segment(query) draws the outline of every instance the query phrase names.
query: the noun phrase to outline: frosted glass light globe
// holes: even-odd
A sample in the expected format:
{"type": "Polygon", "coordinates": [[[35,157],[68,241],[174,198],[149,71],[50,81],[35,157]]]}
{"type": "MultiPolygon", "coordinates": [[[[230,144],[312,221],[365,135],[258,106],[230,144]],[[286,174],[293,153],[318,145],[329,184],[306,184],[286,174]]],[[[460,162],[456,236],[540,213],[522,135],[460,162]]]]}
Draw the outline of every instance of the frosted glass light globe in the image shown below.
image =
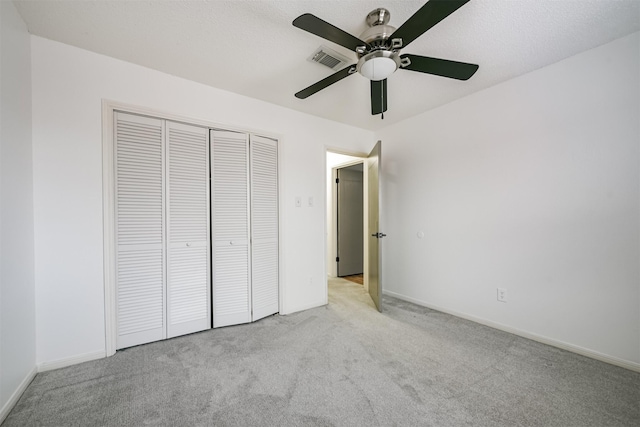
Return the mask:
{"type": "Polygon", "coordinates": [[[367,78],[374,81],[379,81],[385,79],[395,72],[398,66],[394,59],[387,57],[381,57],[372,58],[363,63],[359,70],[362,75],[367,78]]]}

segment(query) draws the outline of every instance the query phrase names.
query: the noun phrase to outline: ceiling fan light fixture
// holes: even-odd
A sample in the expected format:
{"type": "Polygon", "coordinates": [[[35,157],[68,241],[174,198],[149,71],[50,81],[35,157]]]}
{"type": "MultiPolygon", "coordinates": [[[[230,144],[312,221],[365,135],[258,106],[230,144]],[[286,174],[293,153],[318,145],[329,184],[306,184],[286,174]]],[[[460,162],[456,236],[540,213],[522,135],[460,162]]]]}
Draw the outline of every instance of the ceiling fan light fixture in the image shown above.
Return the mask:
{"type": "Polygon", "coordinates": [[[309,13],[304,14],[294,19],[293,25],[303,30],[337,44],[357,54],[359,59],[356,66],[350,65],[323,79],[295,94],[297,98],[304,99],[357,72],[371,81],[371,109],[372,115],[384,113],[387,109],[387,80],[398,68],[460,80],[468,80],[478,69],[478,65],[436,58],[405,54],[400,58],[400,49],[406,48],[410,43],[471,0],[427,0],[425,4],[397,29],[388,25],[390,18],[389,10],[382,8],[375,9],[367,15],[366,22],[369,27],[359,38],[309,13]]]}
{"type": "Polygon", "coordinates": [[[386,79],[396,71],[400,65],[400,60],[399,56],[396,52],[384,51],[375,51],[361,57],[357,65],[357,71],[362,75],[370,80],[377,81],[386,79]]]}

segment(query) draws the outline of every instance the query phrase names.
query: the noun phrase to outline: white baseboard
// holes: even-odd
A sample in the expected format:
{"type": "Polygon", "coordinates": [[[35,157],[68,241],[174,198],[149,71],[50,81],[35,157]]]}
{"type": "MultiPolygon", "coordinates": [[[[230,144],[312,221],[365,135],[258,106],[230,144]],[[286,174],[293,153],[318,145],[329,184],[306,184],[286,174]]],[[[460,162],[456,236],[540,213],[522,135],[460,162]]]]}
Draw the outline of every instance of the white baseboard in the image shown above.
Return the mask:
{"type": "Polygon", "coordinates": [[[28,386],[33,380],[38,372],[43,372],[69,366],[84,362],[98,359],[106,357],[105,351],[99,351],[97,352],[87,353],[80,355],[48,362],[41,363],[34,367],[27,375],[5,404],[0,411],[0,424],[3,422],[22,395],[28,386]]]}
{"type": "Polygon", "coordinates": [[[105,351],[98,351],[96,352],[92,352],[48,362],[43,362],[37,365],[38,372],[44,372],[65,367],[81,363],[106,357],[105,351]]]}
{"type": "Polygon", "coordinates": [[[309,304],[298,306],[293,309],[289,310],[289,309],[285,312],[284,313],[281,309],[280,314],[283,315],[289,315],[298,312],[322,306],[327,305],[328,301],[324,300],[321,301],[309,304]]]}
{"type": "Polygon", "coordinates": [[[33,380],[37,373],[37,368],[34,366],[31,370],[25,377],[18,387],[10,397],[9,400],[5,403],[0,411],[0,423],[1,425],[8,415],[20,398],[28,386],[33,380]]]}
{"type": "Polygon", "coordinates": [[[640,363],[630,361],[611,356],[592,350],[561,341],[550,338],[533,333],[508,326],[500,323],[442,307],[400,294],[390,291],[384,290],[383,294],[387,295],[425,307],[442,312],[500,330],[545,344],[575,353],[584,356],[640,373],[640,363]]]}

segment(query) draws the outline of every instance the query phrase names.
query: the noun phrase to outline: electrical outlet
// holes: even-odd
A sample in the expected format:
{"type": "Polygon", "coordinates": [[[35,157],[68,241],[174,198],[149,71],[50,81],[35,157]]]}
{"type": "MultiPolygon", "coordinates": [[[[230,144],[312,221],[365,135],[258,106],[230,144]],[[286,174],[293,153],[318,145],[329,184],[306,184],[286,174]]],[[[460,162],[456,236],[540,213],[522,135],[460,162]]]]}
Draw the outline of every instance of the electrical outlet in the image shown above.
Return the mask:
{"type": "Polygon", "coordinates": [[[497,288],[497,300],[501,302],[507,302],[507,289],[505,288],[497,288]]]}
{"type": "Polygon", "coordinates": [[[296,196],[295,199],[295,207],[301,207],[302,205],[302,200],[300,196],[296,196]]]}
{"type": "Polygon", "coordinates": [[[311,195],[309,198],[308,196],[308,205],[309,207],[313,207],[314,205],[314,199],[311,195]]]}

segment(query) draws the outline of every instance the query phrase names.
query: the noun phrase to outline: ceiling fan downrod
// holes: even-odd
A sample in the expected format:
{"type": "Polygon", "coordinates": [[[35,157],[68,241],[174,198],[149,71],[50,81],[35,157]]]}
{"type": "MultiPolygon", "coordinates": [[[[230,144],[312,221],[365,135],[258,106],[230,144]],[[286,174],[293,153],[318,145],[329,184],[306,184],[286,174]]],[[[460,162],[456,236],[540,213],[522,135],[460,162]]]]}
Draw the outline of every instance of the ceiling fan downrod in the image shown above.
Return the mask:
{"type": "Polygon", "coordinates": [[[366,23],[371,27],[379,25],[386,25],[390,20],[390,13],[387,9],[383,8],[377,8],[369,13],[366,18],[366,23]]]}

